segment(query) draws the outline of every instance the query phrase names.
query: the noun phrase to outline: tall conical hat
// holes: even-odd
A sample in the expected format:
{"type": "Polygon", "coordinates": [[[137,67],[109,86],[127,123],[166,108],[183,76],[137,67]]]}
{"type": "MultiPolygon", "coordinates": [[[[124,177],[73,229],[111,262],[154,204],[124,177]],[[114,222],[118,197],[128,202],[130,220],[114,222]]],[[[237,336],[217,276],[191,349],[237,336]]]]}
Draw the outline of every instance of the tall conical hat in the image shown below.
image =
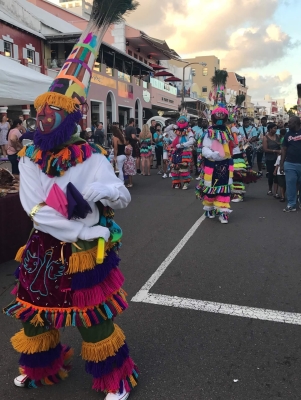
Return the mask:
{"type": "Polygon", "coordinates": [[[90,21],[59,73],[47,92],[41,95],[36,99],[35,104],[37,111],[37,130],[35,136],[35,144],[43,150],[49,150],[69,140],[74,132],[76,123],[78,123],[81,118],[80,106],[86,102],[90,85],[94,63],[98,56],[99,50],[104,36],[108,28],[111,24],[120,22],[123,18],[124,14],[137,8],[138,2],[131,0],[94,0],[90,21]]]}

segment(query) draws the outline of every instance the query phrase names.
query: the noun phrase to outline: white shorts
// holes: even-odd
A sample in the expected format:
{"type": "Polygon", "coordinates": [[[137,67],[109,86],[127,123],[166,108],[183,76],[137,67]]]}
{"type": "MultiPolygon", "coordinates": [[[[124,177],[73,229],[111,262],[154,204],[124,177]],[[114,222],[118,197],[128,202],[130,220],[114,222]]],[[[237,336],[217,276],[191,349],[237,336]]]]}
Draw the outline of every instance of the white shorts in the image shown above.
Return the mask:
{"type": "Polygon", "coordinates": [[[168,152],[163,152],[163,160],[168,160],[168,152]]]}

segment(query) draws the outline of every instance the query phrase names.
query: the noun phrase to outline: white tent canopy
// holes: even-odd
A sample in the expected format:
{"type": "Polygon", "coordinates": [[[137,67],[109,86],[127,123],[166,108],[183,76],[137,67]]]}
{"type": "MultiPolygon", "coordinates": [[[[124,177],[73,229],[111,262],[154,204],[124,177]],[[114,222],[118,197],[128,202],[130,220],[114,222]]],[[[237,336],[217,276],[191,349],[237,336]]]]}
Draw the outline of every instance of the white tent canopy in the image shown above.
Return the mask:
{"type": "Polygon", "coordinates": [[[0,86],[0,105],[4,106],[21,105],[33,104],[37,96],[47,91],[53,80],[53,79],[19,63],[7,57],[0,55],[0,75],[1,79],[0,86]]]}

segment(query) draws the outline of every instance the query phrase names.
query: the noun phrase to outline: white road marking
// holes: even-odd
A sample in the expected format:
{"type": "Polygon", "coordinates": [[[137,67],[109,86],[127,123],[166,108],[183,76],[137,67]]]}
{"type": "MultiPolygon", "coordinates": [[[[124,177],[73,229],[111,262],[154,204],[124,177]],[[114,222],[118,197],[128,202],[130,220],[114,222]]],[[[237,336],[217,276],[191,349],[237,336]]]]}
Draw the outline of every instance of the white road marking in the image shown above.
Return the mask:
{"type": "Polygon", "coordinates": [[[190,239],[201,224],[206,218],[204,214],[203,216],[199,218],[196,222],[174,249],[167,257],[162,263],[159,267],[140,290],[132,299],[132,301],[137,302],[143,302],[144,298],[147,296],[149,291],[162,275],[177,255],[183,248],[188,241],[190,239]]]}
{"type": "Polygon", "coordinates": [[[285,312],[267,309],[242,306],[206,301],[185,298],[181,298],[176,296],[171,296],[149,293],[143,300],[143,302],[157,305],[201,311],[247,318],[290,324],[301,325],[301,313],[295,313],[285,312]]]}
{"type": "Polygon", "coordinates": [[[201,224],[205,219],[205,215],[204,215],[196,221],[196,222],[174,249],[168,256],[140,290],[132,299],[133,302],[141,302],[158,305],[208,312],[233,316],[290,324],[301,325],[301,313],[284,312],[280,311],[261,308],[257,308],[207,301],[184,298],[151,293],[149,293],[150,290],[166,270],[171,263],[183,248],[188,241],[193,235],[201,224]]]}

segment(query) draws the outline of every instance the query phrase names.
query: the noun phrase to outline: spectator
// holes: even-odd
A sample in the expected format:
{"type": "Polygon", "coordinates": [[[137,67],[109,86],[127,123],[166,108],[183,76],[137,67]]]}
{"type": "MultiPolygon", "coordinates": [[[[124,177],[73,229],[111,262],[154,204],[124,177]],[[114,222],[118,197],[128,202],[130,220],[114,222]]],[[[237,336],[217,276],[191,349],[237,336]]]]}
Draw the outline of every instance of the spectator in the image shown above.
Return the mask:
{"type": "Polygon", "coordinates": [[[2,152],[2,156],[5,158],[7,157],[7,135],[10,128],[10,125],[7,119],[7,115],[3,115],[1,119],[0,128],[0,144],[2,152]]]}
{"type": "Polygon", "coordinates": [[[125,145],[126,143],[125,149],[126,161],[125,159],[124,166],[124,174],[128,176],[129,183],[128,183],[127,187],[129,188],[133,187],[133,183],[132,178],[135,174],[136,176],[136,165],[135,160],[132,156],[133,149],[129,141],[129,139],[125,139],[125,145]]]}
{"type": "Polygon", "coordinates": [[[277,126],[274,122],[268,125],[268,129],[267,133],[263,138],[263,151],[265,152],[266,164],[268,176],[268,183],[269,189],[267,194],[271,196],[273,195],[273,181],[274,183],[274,195],[277,199],[279,197],[277,194],[277,177],[274,176],[274,168],[277,158],[281,154],[280,147],[280,143],[279,138],[276,134],[277,126]]]}
{"type": "Polygon", "coordinates": [[[121,131],[116,126],[112,126],[113,139],[114,157],[115,166],[117,165],[119,173],[119,178],[123,183],[124,181],[124,176],[123,169],[124,163],[126,159],[125,152],[125,140],[123,135],[121,131]]]}
{"type": "MultiPolygon", "coordinates": [[[[153,137],[156,131],[156,121],[154,118],[151,122],[150,131],[152,135],[152,141],[154,144],[154,137],[153,137]]],[[[153,143],[152,148],[152,154],[150,158],[150,168],[153,168],[153,164],[155,151],[155,146],[153,143]]]]}
{"type": "Polygon", "coordinates": [[[163,174],[162,178],[165,179],[168,177],[167,172],[168,172],[169,160],[169,149],[172,143],[172,141],[169,136],[169,132],[167,132],[163,134],[163,170],[164,174],[163,174]]]}
{"type": "Polygon", "coordinates": [[[22,113],[21,115],[19,115],[18,119],[22,121],[22,124],[19,130],[20,130],[20,132],[24,134],[26,131],[26,119],[25,121],[24,117],[22,113]]]}
{"type": "Polygon", "coordinates": [[[99,145],[102,146],[104,146],[105,140],[105,134],[103,128],[103,123],[101,122],[100,121],[97,125],[97,127],[94,132],[94,142],[99,145]]]}
{"type": "Polygon", "coordinates": [[[285,173],[286,179],[287,199],[288,203],[286,208],[282,211],[288,212],[292,212],[296,211],[297,199],[297,186],[300,187],[301,181],[301,125],[300,118],[296,116],[292,116],[289,121],[289,132],[285,134],[282,146],[280,169],[281,174],[285,173]]]}
{"type": "Polygon", "coordinates": [[[137,168],[137,173],[141,175],[141,171],[139,167],[140,161],[140,153],[139,144],[136,133],[135,122],[134,118],[130,118],[129,120],[129,124],[125,130],[125,138],[128,140],[131,145],[133,149],[133,153],[132,155],[135,160],[137,168]]]}
{"type": "Polygon", "coordinates": [[[285,173],[281,173],[280,168],[281,160],[281,156],[280,154],[277,158],[275,165],[274,175],[277,176],[277,181],[278,185],[280,188],[281,195],[280,200],[280,202],[285,202],[286,183],[285,178],[285,173]]]}
{"type": "Polygon", "coordinates": [[[162,125],[158,124],[156,126],[156,131],[153,136],[153,137],[155,144],[156,157],[157,167],[159,170],[157,174],[160,175],[162,175],[162,171],[161,162],[163,158],[163,138],[161,126],[162,125]]]}
{"type": "Polygon", "coordinates": [[[262,173],[263,165],[263,159],[265,163],[264,156],[263,147],[262,142],[263,144],[263,137],[266,135],[267,131],[267,119],[266,117],[262,117],[261,120],[261,125],[258,129],[259,139],[257,151],[257,157],[258,175],[261,176],[262,176],[263,172],[262,173]]]}
{"type": "Polygon", "coordinates": [[[243,119],[243,126],[239,128],[239,132],[242,137],[243,137],[245,142],[249,143],[249,145],[246,149],[246,153],[248,161],[250,168],[254,167],[253,166],[253,165],[254,143],[259,140],[258,136],[257,129],[250,124],[250,119],[247,117],[243,119]]]}
{"type": "Polygon", "coordinates": [[[7,135],[7,139],[8,143],[7,146],[7,150],[8,158],[11,163],[12,167],[12,174],[18,177],[19,173],[18,160],[17,153],[21,150],[23,146],[19,140],[22,134],[19,129],[22,129],[22,120],[18,119],[13,122],[13,123],[7,135]]]}
{"type": "Polygon", "coordinates": [[[142,175],[147,176],[145,175],[150,176],[150,160],[152,153],[152,135],[149,128],[147,124],[143,125],[142,130],[139,136],[140,146],[141,163],[142,167],[142,175]]]}

